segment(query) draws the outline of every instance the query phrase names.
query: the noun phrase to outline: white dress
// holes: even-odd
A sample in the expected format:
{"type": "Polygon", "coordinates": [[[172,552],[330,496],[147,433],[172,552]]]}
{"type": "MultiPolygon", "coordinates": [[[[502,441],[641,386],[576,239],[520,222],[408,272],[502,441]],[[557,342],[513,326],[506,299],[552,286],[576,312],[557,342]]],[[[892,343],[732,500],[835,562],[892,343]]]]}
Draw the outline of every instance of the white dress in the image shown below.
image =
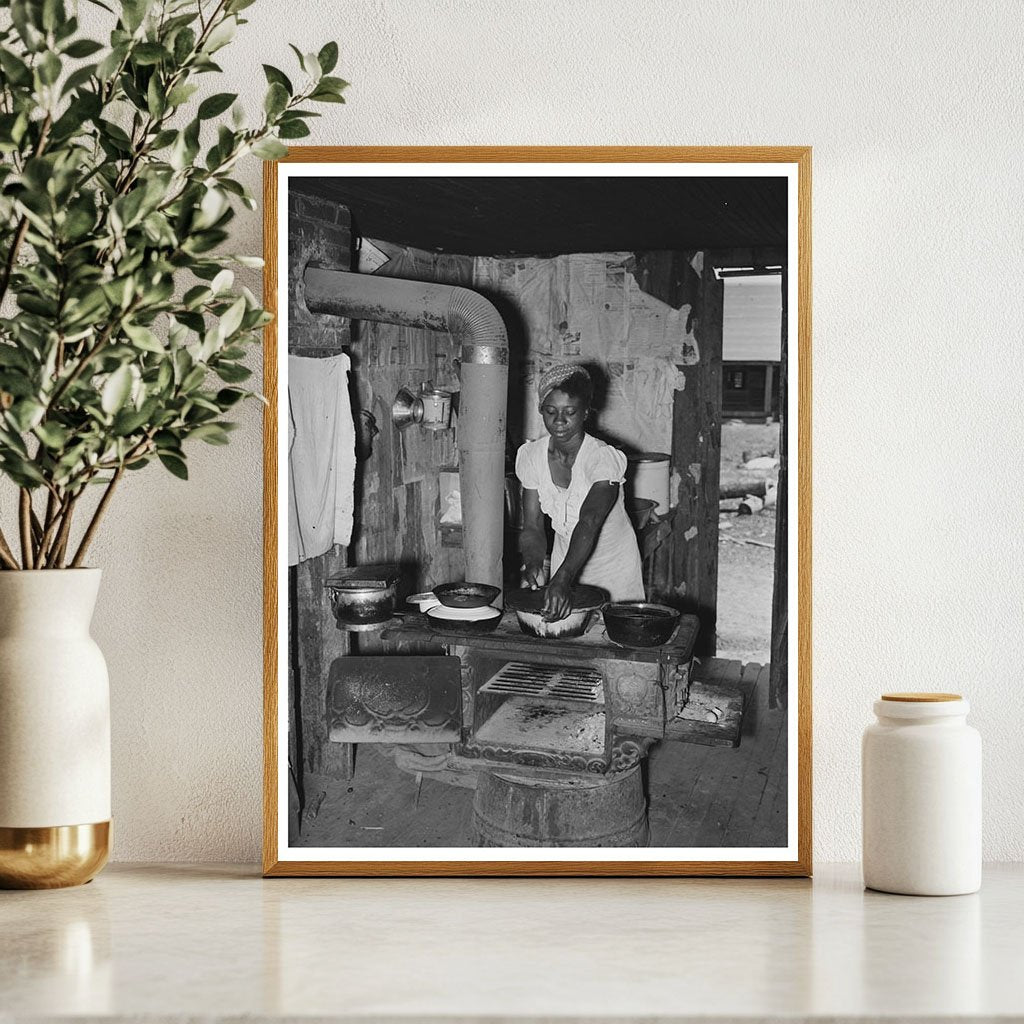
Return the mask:
{"type": "Polygon", "coordinates": [[[552,481],[548,459],[550,440],[548,436],[523,444],[517,453],[516,474],[524,488],[538,491],[541,509],[551,520],[555,536],[551,559],[552,576],[564,560],[583,503],[594,482],[609,482],[620,485],[615,503],[609,512],[589,559],[585,564],[577,582],[598,587],[608,592],[613,601],[645,600],[640,554],[635,532],[626,512],[622,487],[627,460],[619,450],[586,433],[575,460],[568,489],[560,487],[552,481]]]}

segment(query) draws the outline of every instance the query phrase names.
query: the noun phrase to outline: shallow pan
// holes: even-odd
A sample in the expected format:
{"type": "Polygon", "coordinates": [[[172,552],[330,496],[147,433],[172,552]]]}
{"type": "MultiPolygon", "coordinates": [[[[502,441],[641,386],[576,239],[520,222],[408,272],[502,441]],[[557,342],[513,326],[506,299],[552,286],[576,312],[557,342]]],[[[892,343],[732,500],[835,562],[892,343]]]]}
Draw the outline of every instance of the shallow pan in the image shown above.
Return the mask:
{"type": "Polygon", "coordinates": [[[482,607],[490,605],[500,592],[500,588],[490,585],[471,582],[454,582],[440,585],[433,590],[434,595],[444,606],[456,608],[465,608],[482,607]]]}

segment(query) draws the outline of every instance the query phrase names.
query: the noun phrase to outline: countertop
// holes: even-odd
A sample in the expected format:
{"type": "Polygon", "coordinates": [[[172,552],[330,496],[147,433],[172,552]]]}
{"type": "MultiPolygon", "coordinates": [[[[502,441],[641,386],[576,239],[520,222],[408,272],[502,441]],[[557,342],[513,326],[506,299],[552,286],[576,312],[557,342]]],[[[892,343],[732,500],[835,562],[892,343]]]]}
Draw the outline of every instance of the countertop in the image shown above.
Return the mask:
{"type": "Polygon", "coordinates": [[[980,1019],[1024,1015],[1024,865],[990,865],[980,894],[947,898],[897,897],[862,890],[858,865],[822,865],[812,880],[688,879],[261,879],[255,865],[111,865],[92,883],[78,889],[0,893],[0,1022],[72,1015],[160,1021],[307,1018],[471,1020],[573,1018],[697,1020],[758,1017],[924,1020],[944,1015],[980,1019]]]}

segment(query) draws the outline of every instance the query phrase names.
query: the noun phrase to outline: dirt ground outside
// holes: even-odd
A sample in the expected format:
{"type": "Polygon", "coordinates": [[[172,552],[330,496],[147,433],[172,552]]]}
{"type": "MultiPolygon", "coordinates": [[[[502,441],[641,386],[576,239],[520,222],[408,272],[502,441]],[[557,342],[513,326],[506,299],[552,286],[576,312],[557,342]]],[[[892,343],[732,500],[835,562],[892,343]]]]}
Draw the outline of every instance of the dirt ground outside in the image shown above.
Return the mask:
{"type": "MultiPolygon", "coordinates": [[[[776,515],[773,507],[751,515],[739,515],[731,508],[720,513],[717,640],[717,656],[767,664],[770,660],[771,610],[774,569],[776,515]]],[[[777,451],[780,425],[729,420],[722,425],[721,489],[742,483],[749,485],[777,476],[777,470],[768,473],[747,471],[743,467],[745,453],[756,455],[777,451]]],[[[738,500],[724,502],[729,506],[738,506],[738,500]]]]}

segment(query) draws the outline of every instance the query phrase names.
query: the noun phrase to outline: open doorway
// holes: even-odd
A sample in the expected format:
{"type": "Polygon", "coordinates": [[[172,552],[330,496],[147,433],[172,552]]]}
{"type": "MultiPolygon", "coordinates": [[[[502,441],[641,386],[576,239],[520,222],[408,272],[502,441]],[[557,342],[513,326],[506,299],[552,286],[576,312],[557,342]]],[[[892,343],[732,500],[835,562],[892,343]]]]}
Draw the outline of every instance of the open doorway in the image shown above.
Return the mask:
{"type": "Polygon", "coordinates": [[[781,453],[780,414],[781,345],[783,316],[781,267],[736,267],[717,271],[723,282],[722,393],[721,465],[720,469],[717,632],[717,656],[767,664],[771,656],[772,600],[775,568],[776,510],[781,453]]]}

